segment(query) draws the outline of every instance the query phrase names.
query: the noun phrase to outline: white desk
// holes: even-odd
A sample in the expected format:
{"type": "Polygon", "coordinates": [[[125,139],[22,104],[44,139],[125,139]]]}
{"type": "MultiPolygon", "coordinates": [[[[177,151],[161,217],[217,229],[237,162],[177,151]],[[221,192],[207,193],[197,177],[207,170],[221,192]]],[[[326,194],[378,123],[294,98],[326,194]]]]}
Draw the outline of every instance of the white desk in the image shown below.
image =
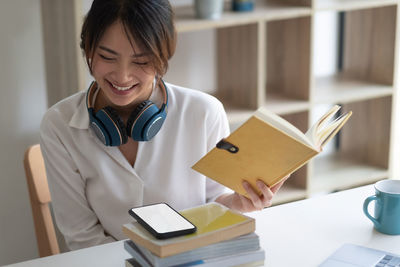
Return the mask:
{"type": "MultiPolygon", "coordinates": [[[[372,224],[365,216],[362,211],[362,205],[365,198],[374,193],[372,185],[358,188],[328,195],[282,205],[266,209],[260,212],[254,212],[249,215],[256,218],[256,232],[261,236],[261,246],[266,250],[266,266],[276,267],[295,266],[316,266],[320,263],[330,254],[344,243],[353,243],[389,251],[400,255],[400,236],[392,236],[381,234],[373,229],[372,224]]],[[[124,251],[122,241],[39,259],[33,260],[11,265],[16,267],[39,266],[124,266],[124,259],[129,258],[129,254],[124,251]]]]}
{"type": "Polygon", "coordinates": [[[328,195],[291,203],[271,208],[264,211],[251,214],[256,220],[256,230],[261,238],[261,246],[266,250],[266,266],[274,267],[287,266],[316,266],[344,243],[353,243],[387,251],[400,255],[400,236],[391,236],[379,233],[373,229],[373,224],[364,214],[362,210],[364,199],[374,193],[373,185],[362,187],[328,195]]]}

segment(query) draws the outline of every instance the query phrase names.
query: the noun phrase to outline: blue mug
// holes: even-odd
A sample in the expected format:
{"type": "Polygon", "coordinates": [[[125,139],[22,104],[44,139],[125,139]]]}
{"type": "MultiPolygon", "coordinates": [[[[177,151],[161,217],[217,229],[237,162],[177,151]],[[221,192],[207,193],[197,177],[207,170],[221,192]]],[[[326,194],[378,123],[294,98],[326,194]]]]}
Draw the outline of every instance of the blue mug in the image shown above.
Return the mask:
{"type": "Polygon", "coordinates": [[[375,183],[375,195],[369,197],[364,200],[363,210],[365,214],[374,224],[375,229],[380,232],[385,234],[394,235],[400,235],[400,180],[383,180],[375,183]],[[372,201],[376,201],[375,202],[374,216],[370,215],[368,211],[368,206],[372,201]]]}

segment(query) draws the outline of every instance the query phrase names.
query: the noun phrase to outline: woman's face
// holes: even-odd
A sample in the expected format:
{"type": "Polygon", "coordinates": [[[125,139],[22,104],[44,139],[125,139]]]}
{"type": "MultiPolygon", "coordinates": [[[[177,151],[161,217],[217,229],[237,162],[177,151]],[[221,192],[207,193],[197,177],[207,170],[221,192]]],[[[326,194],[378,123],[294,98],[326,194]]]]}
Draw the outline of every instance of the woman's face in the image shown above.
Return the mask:
{"type": "Polygon", "coordinates": [[[101,39],[98,46],[95,50],[92,61],[92,74],[101,89],[98,98],[101,104],[109,105],[115,108],[129,108],[135,106],[143,101],[148,99],[151,94],[155,73],[154,69],[151,65],[149,55],[147,55],[135,44],[135,40],[131,37],[133,47],[128,38],[121,23],[117,21],[108,28],[101,39]]]}

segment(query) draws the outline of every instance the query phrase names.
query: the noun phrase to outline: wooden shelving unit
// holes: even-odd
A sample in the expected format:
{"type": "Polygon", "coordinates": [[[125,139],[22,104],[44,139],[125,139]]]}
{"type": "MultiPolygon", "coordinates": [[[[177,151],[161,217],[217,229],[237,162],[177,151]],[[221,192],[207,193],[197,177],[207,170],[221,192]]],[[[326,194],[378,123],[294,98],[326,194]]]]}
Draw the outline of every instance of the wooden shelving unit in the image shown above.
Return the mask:
{"type": "Polygon", "coordinates": [[[395,82],[398,25],[398,0],[297,0],[279,1],[257,0],[255,11],[247,13],[235,13],[226,9],[220,20],[214,21],[194,19],[193,7],[184,7],[176,8],[176,13],[178,34],[208,30],[215,32],[216,69],[217,75],[215,94],[224,104],[233,129],[250,116],[258,107],[263,106],[281,115],[304,131],[310,127],[312,114],[318,105],[328,105],[341,104],[344,110],[353,110],[353,117],[341,132],[332,152],[322,154],[293,174],[273,202],[277,204],[304,198],[323,192],[330,192],[374,182],[390,176],[390,155],[392,108],[393,98],[397,90],[395,82]],[[317,13],[328,11],[344,14],[342,67],[335,76],[325,77],[315,77],[312,67],[313,57],[313,40],[320,37],[313,31],[314,19],[317,13]]]}
{"type": "MultiPolygon", "coordinates": [[[[373,182],[391,176],[390,155],[392,139],[393,102],[398,90],[397,80],[398,26],[399,0],[257,0],[254,12],[236,13],[229,10],[230,1],[226,0],[227,7],[221,18],[216,21],[195,19],[193,6],[175,8],[178,35],[187,34],[201,34],[210,30],[215,38],[215,89],[212,93],[222,101],[228,114],[232,129],[236,128],[260,106],[264,106],[285,118],[305,132],[310,126],[319,106],[341,104],[345,110],[353,110],[353,116],[339,136],[333,149],[322,153],[308,164],[294,173],[274,200],[276,204],[308,197],[314,194],[339,190],[373,182]],[[313,73],[314,41],[323,38],[313,31],[316,16],[325,12],[333,12],[343,17],[341,67],[336,75],[328,77],[318,77],[313,73]]],[[[45,45],[53,49],[46,49],[47,72],[49,88],[62,88],[48,98],[51,104],[74,92],[75,88],[86,89],[84,77],[86,73],[77,40],[82,19],[82,0],[62,1],[56,7],[49,1],[42,2],[45,45]],[[55,44],[68,43],[72,50],[65,50],[55,44]],[[63,23],[54,23],[54,16],[63,23]],[[59,57],[64,60],[61,69],[59,57]],[[68,79],[64,79],[65,73],[69,73],[68,79]],[[76,86],[71,86],[71,81],[76,82],[76,86]],[[55,50],[58,57],[54,57],[55,50]]],[[[174,67],[184,69],[189,68],[183,64],[174,67]]]]}

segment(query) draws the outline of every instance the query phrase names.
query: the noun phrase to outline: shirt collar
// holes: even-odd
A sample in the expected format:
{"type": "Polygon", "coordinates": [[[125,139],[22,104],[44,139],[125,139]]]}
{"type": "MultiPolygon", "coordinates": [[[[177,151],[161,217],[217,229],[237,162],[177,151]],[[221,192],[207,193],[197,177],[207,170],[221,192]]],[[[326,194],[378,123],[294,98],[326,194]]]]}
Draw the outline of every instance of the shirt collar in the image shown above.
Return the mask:
{"type": "MultiPolygon", "coordinates": [[[[90,121],[89,120],[89,116],[86,103],[86,97],[87,91],[83,92],[85,93],[82,92],[80,102],[71,119],[69,122],[69,126],[74,128],[81,129],[88,129],[90,121]]],[[[157,104],[158,107],[160,108],[163,102],[163,95],[158,86],[157,89],[152,91],[151,96],[150,94],[149,100],[157,104]]]]}
{"type": "Polygon", "coordinates": [[[79,103],[74,113],[69,122],[69,126],[74,128],[81,129],[88,129],[89,127],[89,116],[87,107],[86,103],[86,99],[87,91],[81,93],[81,98],[79,103]]]}

